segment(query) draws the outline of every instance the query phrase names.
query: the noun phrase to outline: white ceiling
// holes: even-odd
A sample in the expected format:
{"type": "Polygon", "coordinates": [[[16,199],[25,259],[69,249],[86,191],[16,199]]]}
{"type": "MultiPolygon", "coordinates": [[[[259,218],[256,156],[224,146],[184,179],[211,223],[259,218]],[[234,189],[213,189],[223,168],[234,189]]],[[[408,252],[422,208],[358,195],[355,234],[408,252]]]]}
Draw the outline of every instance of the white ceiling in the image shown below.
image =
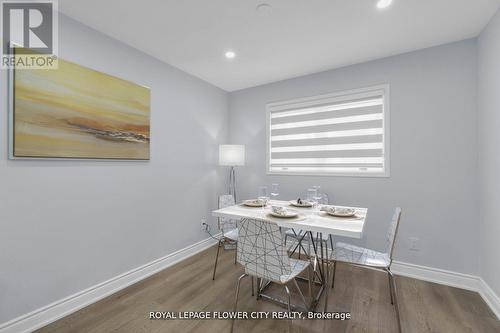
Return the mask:
{"type": "Polygon", "coordinates": [[[226,90],[231,91],[366,61],[477,36],[500,6],[500,0],[394,0],[392,6],[384,10],[377,10],[375,0],[137,0],[59,0],[60,12],[155,57],[226,90]],[[266,2],[272,6],[271,15],[261,15],[256,10],[256,5],[266,2]],[[223,55],[229,48],[238,54],[234,60],[227,60],[223,55]]]}

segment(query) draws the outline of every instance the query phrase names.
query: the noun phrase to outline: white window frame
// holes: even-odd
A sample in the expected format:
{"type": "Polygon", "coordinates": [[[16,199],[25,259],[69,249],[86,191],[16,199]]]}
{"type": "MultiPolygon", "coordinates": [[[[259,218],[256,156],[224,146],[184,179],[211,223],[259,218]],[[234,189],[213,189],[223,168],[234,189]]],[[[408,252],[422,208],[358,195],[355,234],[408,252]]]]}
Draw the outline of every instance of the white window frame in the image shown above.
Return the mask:
{"type": "Polygon", "coordinates": [[[266,171],[267,175],[286,175],[309,176],[329,176],[352,177],[390,177],[390,88],[389,84],[381,84],[373,86],[336,92],[328,94],[282,101],[268,103],[266,106],[266,171]],[[383,125],[384,169],[380,172],[372,172],[363,170],[351,172],[299,172],[271,171],[270,158],[271,143],[270,138],[271,112],[296,108],[300,108],[313,107],[321,104],[334,103],[360,98],[370,97],[382,91],[383,101],[383,125]]]}

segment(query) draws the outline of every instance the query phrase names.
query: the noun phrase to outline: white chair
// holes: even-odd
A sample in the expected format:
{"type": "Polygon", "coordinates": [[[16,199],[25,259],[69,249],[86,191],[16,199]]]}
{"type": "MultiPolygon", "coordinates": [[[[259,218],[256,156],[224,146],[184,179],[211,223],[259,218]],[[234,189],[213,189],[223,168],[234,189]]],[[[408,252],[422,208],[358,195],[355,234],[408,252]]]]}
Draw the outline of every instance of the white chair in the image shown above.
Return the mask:
{"type": "MultiPolygon", "coordinates": [[[[222,236],[218,243],[213,273],[213,280],[215,280],[215,276],[217,267],[219,252],[221,245],[234,244],[237,249],[238,233],[237,221],[235,220],[224,218],[218,218],[218,227],[222,232],[222,236]]],[[[219,209],[235,205],[235,201],[233,195],[220,195],[219,198],[218,207],[219,209]]],[[[236,250],[235,252],[235,264],[236,262],[236,250]]]]}
{"type": "MultiPolygon", "coordinates": [[[[248,275],[264,280],[283,285],[288,297],[287,302],[279,302],[286,304],[290,313],[292,307],[290,300],[291,296],[287,284],[292,281],[299,292],[306,310],[309,306],[295,278],[309,267],[309,296],[312,297],[311,283],[312,277],[311,265],[309,261],[300,260],[289,258],[287,249],[284,245],[283,239],[283,235],[279,227],[275,224],[260,220],[246,218],[241,221],[239,227],[239,244],[237,250],[237,261],[244,266],[245,273],[239,277],[236,289],[235,301],[233,311],[236,311],[241,280],[248,275]]],[[[231,332],[233,331],[234,325],[234,318],[231,325],[231,332]]],[[[261,291],[258,285],[259,290],[257,295],[261,297],[261,291]]],[[[289,329],[291,329],[291,320],[289,324],[289,329]]]]}
{"type": "MultiPolygon", "coordinates": [[[[368,267],[381,270],[388,274],[391,302],[395,307],[399,331],[401,332],[399,309],[396,296],[396,286],[393,275],[390,269],[392,263],[395,240],[397,235],[401,213],[401,208],[396,208],[386,237],[386,252],[379,252],[369,249],[340,242],[337,242],[334,249],[331,253],[330,259],[333,263],[332,286],[334,289],[334,284],[336,265],[336,261],[352,264],[352,265],[368,267]]],[[[327,305],[325,302],[325,313],[327,309],[327,305]]]]}

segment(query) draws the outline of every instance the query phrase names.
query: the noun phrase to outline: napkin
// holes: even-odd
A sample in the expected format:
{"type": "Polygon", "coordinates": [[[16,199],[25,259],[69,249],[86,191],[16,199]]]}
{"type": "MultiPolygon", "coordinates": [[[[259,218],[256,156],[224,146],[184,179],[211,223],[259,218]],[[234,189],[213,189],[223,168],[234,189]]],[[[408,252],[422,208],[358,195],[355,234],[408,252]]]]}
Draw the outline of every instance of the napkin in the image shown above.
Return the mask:
{"type": "Polygon", "coordinates": [[[323,205],[322,207],[321,205],[320,211],[329,212],[333,212],[335,209],[335,207],[330,205],[323,205]]]}
{"type": "Polygon", "coordinates": [[[286,207],[278,206],[272,206],[272,210],[275,214],[283,216],[287,215],[287,211],[286,207]]]}

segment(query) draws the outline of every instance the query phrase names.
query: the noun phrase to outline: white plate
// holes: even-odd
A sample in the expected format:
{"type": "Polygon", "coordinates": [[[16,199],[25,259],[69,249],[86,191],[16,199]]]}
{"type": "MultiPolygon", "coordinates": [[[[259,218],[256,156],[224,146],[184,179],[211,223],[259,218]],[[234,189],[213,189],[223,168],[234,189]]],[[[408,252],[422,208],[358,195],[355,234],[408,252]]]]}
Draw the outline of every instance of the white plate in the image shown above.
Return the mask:
{"type": "Polygon", "coordinates": [[[263,207],[266,205],[262,202],[258,202],[257,200],[245,200],[243,203],[243,205],[251,207],[263,207]]]}
{"type": "Polygon", "coordinates": [[[341,217],[353,217],[356,215],[356,211],[355,209],[347,208],[336,208],[332,211],[326,211],[326,213],[332,216],[341,217]]]}
{"type": "Polygon", "coordinates": [[[313,206],[312,203],[307,202],[303,201],[303,204],[298,204],[296,200],[293,200],[289,201],[290,205],[297,207],[308,208],[313,206]]]}
{"type": "Polygon", "coordinates": [[[286,213],[286,215],[283,215],[277,214],[271,211],[272,212],[268,213],[274,217],[283,218],[291,218],[296,217],[300,214],[296,211],[292,210],[287,210],[286,213]]]}

